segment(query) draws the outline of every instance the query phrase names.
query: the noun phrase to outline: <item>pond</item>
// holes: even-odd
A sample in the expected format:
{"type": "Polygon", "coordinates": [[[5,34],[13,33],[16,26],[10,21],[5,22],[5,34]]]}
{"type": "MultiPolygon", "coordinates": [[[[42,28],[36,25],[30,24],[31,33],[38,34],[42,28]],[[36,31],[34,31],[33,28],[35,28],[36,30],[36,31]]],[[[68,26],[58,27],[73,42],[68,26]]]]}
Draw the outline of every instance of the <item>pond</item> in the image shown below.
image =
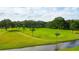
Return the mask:
{"type": "Polygon", "coordinates": [[[36,46],[23,48],[15,49],[11,49],[7,51],[9,51],[13,50],[14,51],[55,51],[57,45],[58,49],[71,48],[76,47],[74,46],[79,46],[79,40],[74,40],[76,41],[67,42],[56,44],[52,45],[48,45],[36,46]]]}

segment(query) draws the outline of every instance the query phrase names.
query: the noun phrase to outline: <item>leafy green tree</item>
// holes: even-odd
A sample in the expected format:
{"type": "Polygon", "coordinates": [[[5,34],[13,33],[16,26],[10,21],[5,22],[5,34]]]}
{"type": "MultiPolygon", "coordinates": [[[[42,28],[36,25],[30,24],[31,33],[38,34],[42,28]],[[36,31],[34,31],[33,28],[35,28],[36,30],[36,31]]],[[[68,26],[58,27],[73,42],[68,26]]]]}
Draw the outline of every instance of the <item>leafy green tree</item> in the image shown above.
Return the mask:
{"type": "Polygon", "coordinates": [[[24,33],[25,28],[26,28],[24,24],[22,25],[23,31],[24,33]]]}
{"type": "Polygon", "coordinates": [[[35,28],[31,28],[32,34],[33,37],[34,35],[35,28]]]}
{"type": "Polygon", "coordinates": [[[1,26],[7,30],[7,28],[11,27],[11,20],[9,19],[5,19],[1,21],[1,26]]]}
{"type": "Polygon", "coordinates": [[[50,24],[50,28],[61,29],[65,29],[65,25],[66,23],[64,19],[65,18],[60,17],[56,17],[54,20],[49,23],[50,24]]]}
{"type": "MultiPolygon", "coordinates": [[[[59,35],[60,37],[60,33],[58,32],[55,33],[57,40],[58,38],[59,35]]],[[[59,47],[57,43],[56,46],[55,51],[59,50],[59,47]]],[[[58,42],[58,40],[55,41],[58,42]]]]}
{"type": "Polygon", "coordinates": [[[69,24],[69,29],[72,30],[73,33],[73,30],[79,30],[79,20],[69,20],[67,21],[69,24]]]}
{"type": "Polygon", "coordinates": [[[46,22],[42,21],[36,21],[36,28],[45,28],[46,26],[46,22]]]}

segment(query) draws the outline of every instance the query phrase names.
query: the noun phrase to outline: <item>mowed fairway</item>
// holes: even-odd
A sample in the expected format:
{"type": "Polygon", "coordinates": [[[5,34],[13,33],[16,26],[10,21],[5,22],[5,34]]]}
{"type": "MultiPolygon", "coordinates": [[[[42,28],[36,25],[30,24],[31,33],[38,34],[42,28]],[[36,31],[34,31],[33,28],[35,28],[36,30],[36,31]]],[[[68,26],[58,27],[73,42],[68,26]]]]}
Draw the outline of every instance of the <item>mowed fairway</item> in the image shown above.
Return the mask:
{"type": "MultiPolygon", "coordinates": [[[[78,39],[79,34],[74,33],[77,32],[79,32],[79,31],[73,31],[72,33],[72,30],[61,30],[55,29],[43,28],[39,28],[35,30],[37,31],[34,32],[34,37],[41,38],[39,39],[48,40],[52,42],[50,43],[54,43],[58,41],[63,41],[74,40],[79,39],[79,37],[78,39]],[[60,33],[60,36],[56,37],[55,33],[58,32],[60,33]]],[[[32,35],[31,32],[31,30],[30,32],[28,28],[26,31],[24,31],[25,34],[32,35]]]]}
{"type": "MultiPolygon", "coordinates": [[[[51,44],[62,41],[62,42],[65,41],[74,40],[79,39],[79,37],[78,39],[79,34],[72,33],[72,31],[70,30],[61,30],[55,29],[41,28],[37,28],[33,35],[33,37],[31,31],[27,28],[23,31],[22,29],[18,29],[22,31],[17,31],[11,32],[3,30],[5,29],[1,30],[0,31],[0,50],[6,49],[19,48],[25,47],[36,46],[40,45],[51,44]],[[56,31],[57,32],[60,32],[60,36],[58,37],[55,36],[56,31]]],[[[7,30],[11,30],[13,29],[9,29],[7,30]]]]}

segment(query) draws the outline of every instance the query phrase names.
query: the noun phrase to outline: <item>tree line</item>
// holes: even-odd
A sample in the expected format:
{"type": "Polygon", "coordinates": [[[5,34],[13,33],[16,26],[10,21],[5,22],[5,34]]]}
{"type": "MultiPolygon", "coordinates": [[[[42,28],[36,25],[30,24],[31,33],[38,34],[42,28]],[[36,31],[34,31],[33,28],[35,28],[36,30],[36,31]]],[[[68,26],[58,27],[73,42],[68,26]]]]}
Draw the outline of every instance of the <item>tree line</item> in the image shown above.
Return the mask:
{"type": "Polygon", "coordinates": [[[16,28],[14,27],[18,28],[22,27],[23,29],[27,27],[28,28],[46,28],[59,29],[63,29],[74,30],[78,30],[79,28],[79,20],[74,19],[70,20],[66,20],[62,17],[57,17],[55,18],[51,21],[46,22],[44,21],[35,21],[31,20],[17,21],[12,21],[9,19],[5,19],[0,21],[0,28],[5,28],[7,30],[9,28],[16,28]]]}

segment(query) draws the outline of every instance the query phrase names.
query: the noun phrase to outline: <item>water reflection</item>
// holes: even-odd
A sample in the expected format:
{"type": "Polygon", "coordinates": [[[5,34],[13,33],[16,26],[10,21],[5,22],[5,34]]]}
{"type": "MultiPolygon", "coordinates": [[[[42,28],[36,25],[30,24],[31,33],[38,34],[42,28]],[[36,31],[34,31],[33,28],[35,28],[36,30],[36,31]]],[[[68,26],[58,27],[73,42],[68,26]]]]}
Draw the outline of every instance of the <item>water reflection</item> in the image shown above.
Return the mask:
{"type": "Polygon", "coordinates": [[[67,48],[72,48],[76,46],[79,46],[79,40],[75,40],[75,41],[68,42],[60,43],[59,46],[60,44],[60,49],[67,48]]]}
{"type": "MultiPolygon", "coordinates": [[[[29,47],[18,49],[13,49],[11,50],[18,51],[58,51],[54,49],[56,49],[56,46],[57,48],[58,50],[66,48],[71,48],[77,46],[79,46],[79,40],[75,40],[77,41],[66,42],[57,44],[57,45],[56,44],[52,45],[48,45],[38,46],[29,47]]],[[[10,51],[10,50],[9,49],[9,51],[10,51]]]]}

